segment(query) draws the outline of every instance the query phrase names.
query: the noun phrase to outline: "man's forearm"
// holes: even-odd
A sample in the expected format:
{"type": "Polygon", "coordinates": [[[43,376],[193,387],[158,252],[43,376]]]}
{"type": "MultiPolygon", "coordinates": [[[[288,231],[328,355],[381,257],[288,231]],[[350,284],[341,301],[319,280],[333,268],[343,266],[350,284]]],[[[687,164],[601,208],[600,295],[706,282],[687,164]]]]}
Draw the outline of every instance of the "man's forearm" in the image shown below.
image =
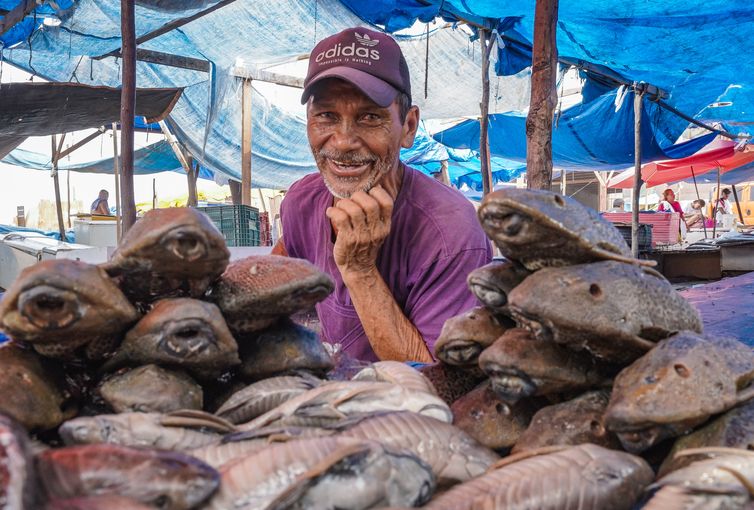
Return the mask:
{"type": "Polygon", "coordinates": [[[410,361],[433,362],[432,357],[420,333],[401,310],[377,269],[366,274],[343,275],[344,282],[349,290],[350,297],[374,352],[382,360],[410,361]]]}

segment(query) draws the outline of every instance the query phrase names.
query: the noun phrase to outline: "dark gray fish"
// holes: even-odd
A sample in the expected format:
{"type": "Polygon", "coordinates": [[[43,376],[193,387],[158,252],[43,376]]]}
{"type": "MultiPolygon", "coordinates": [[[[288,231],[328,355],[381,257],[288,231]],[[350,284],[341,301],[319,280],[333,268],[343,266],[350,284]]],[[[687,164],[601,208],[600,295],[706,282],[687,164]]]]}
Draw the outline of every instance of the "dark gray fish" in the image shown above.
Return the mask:
{"type": "Polygon", "coordinates": [[[330,294],[335,289],[331,279],[306,260],[273,255],[266,256],[252,256],[232,262],[208,293],[208,299],[217,304],[221,310],[231,330],[237,335],[255,332],[272,325],[279,319],[311,308],[330,294]]]}
{"type": "Polygon", "coordinates": [[[286,318],[261,331],[243,336],[238,338],[241,361],[240,374],[253,380],[264,379],[296,370],[305,370],[318,374],[323,375],[333,367],[333,362],[323,345],[318,334],[313,331],[295,323],[286,318]]]}
{"type": "Polygon", "coordinates": [[[192,409],[201,410],[203,405],[203,396],[202,387],[182,371],[170,370],[151,364],[113,375],[99,385],[99,393],[103,399],[116,413],[129,412],[146,412],[167,413],[183,409],[192,409]]]}
{"type": "Polygon", "coordinates": [[[47,496],[51,500],[79,497],[112,495],[130,498],[157,509],[176,510],[196,508],[217,490],[219,483],[219,475],[213,468],[198,460],[183,454],[152,449],[141,449],[108,444],[96,444],[52,449],[38,455],[36,465],[47,496]]]}
{"type": "Polygon", "coordinates": [[[498,314],[505,315],[509,314],[507,306],[509,293],[527,277],[532,273],[518,263],[510,260],[496,261],[471,271],[467,279],[467,284],[472,292],[486,308],[498,314]]]}
{"type": "Polygon", "coordinates": [[[476,366],[480,353],[514,325],[508,320],[504,321],[500,319],[487,309],[483,307],[476,307],[457,316],[452,317],[445,322],[434,348],[435,354],[438,359],[448,364],[460,366],[476,366]]]}
{"type": "Polygon", "coordinates": [[[75,350],[85,346],[87,356],[93,359],[99,359],[118,345],[125,330],[139,318],[139,314],[114,283],[109,280],[105,272],[98,267],[78,261],[64,259],[43,261],[23,270],[0,302],[0,326],[9,336],[32,344],[37,351],[48,357],[70,357],[75,350]]]}
{"type": "Polygon", "coordinates": [[[0,414],[0,510],[22,510],[35,508],[37,496],[37,481],[34,466],[32,448],[28,435],[20,424],[8,416],[0,414]]]}
{"type": "Polygon", "coordinates": [[[142,304],[169,297],[201,297],[212,282],[219,277],[228,265],[230,255],[222,235],[206,215],[191,208],[167,208],[150,210],[130,228],[113,254],[111,260],[103,266],[110,275],[114,277],[127,297],[137,303],[142,304]]]}

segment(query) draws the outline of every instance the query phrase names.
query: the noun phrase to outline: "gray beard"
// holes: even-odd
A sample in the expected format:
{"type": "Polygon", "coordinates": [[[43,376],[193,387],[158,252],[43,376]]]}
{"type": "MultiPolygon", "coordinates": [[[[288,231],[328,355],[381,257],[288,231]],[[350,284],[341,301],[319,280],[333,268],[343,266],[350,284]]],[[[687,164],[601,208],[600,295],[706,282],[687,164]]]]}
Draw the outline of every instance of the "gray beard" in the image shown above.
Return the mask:
{"type": "MultiPolygon", "coordinates": [[[[348,199],[354,192],[361,191],[368,193],[382,177],[390,171],[395,160],[395,155],[394,151],[389,151],[385,158],[379,159],[372,155],[366,157],[355,155],[348,153],[338,153],[331,151],[315,151],[312,147],[312,152],[325,184],[330,193],[335,197],[339,199],[348,199]],[[326,159],[334,159],[340,161],[346,161],[360,163],[373,163],[377,170],[376,174],[372,175],[366,182],[357,189],[347,193],[343,193],[336,190],[335,184],[330,181],[327,172],[322,171],[326,164],[326,159]]],[[[360,177],[343,177],[341,178],[336,178],[339,183],[359,182],[360,177]]]]}

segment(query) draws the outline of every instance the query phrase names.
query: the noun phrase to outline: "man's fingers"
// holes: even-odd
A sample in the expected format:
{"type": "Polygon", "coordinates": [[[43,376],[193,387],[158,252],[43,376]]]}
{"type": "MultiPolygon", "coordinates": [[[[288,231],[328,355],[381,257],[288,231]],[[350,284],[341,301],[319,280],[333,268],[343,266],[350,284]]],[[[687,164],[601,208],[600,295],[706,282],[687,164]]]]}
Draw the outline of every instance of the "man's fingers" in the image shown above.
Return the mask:
{"type": "Polygon", "coordinates": [[[358,191],[351,196],[351,200],[359,206],[363,210],[366,217],[366,222],[371,225],[375,225],[380,220],[381,214],[381,209],[380,205],[374,197],[362,191],[358,191]]]}
{"type": "Polygon", "coordinates": [[[350,223],[353,228],[359,228],[364,226],[366,222],[366,213],[359,204],[350,199],[342,199],[336,203],[334,207],[341,210],[347,214],[350,220],[350,223]]]}
{"type": "Polygon", "coordinates": [[[369,191],[369,195],[379,204],[380,210],[380,214],[383,220],[390,220],[392,214],[394,203],[393,199],[383,187],[378,185],[374,187],[369,191]]]}
{"type": "Polygon", "coordinates": [[[339,208],[335,207],[328,207],[326,210],[326,215],[330,220],[337,231],[351,229],[351,221],[349,215],[343,210],[339,208]]]}

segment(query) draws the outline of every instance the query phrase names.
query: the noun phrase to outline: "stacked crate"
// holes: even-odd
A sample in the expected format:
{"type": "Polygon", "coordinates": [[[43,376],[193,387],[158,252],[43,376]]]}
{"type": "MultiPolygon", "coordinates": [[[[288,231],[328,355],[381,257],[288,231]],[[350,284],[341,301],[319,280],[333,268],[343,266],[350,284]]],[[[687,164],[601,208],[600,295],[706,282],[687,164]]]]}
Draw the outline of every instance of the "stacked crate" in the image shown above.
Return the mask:
{"type": "MultiPolygon", "coordinates": [[[[680,243],[680,213],[639,213],[639,223],[644,224],[651,225],[651,240],[653,248],[659,245],[671,245],[680,243]]],[[[631,224],[632,220],[632,213],[628,212],[622,212],[620,213],[604,213],[603,217],[612,223],[627,224],[631,224]]]]}
{"type": "Polygon", "coordinates": [[[197,210],[206,214],[214,223],[223,235],[229,247],[250,246],[260,246],[260,222],[258,209],[247,205],[215,205],[217,206],[196,207],[197,210]]]}

